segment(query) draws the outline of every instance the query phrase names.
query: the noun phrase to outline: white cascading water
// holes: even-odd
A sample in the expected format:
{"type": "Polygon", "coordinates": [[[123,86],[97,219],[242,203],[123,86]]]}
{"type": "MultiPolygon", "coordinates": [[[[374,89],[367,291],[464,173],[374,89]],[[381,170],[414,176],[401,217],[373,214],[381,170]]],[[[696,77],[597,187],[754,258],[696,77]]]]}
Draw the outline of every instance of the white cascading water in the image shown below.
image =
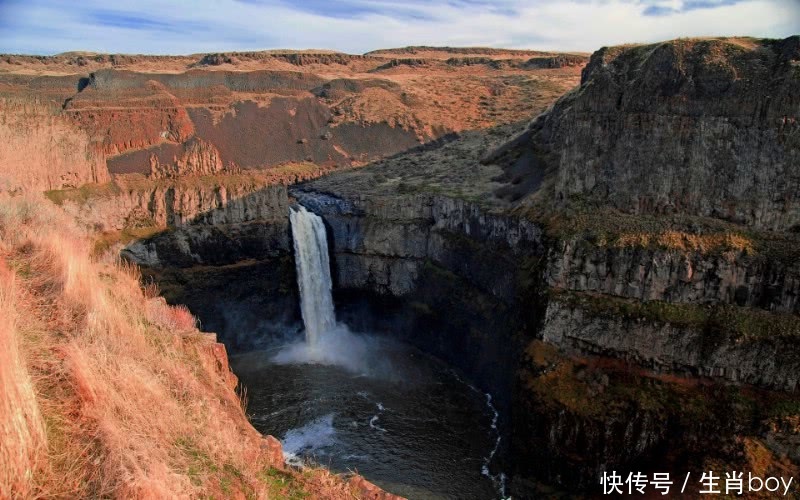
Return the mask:
{"type": "Polygon", "coordinates": [[[322,218],[301,206],[290,209],[290,221],[292,229],[302,318],[305,326],[305,342],[296,342],[283,347],[272,359],[278,364],[322,364],[339,366],[354,372],[367,373],[377,365],[370,355],[372,351],[370,340],[366,337],[351,334],[345,325],[336,323],[332,294],[332,284],[325,227],[322,218]]]}
{"type": "Polygon", "coordinates": [[[334,307],[331,292],[332,286],[325,226],[321,218],[301,205],[296,209],[290,209],[290,221],[292,229],[302,317],[305,327],[306,342],[311,349],[319,347],[322,336],[336,327],[334,307]]]}

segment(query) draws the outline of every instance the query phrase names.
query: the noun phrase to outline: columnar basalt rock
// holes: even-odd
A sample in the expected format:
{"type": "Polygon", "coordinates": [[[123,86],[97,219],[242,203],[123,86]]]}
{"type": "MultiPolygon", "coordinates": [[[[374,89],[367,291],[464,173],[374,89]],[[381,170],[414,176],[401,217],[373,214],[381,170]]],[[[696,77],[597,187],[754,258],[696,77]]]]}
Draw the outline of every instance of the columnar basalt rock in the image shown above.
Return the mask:
{"type": "Polygon", "coordinates": [[[241,173],[241,169],[231,162],[227,167],[223,163],[219,151],[211,144],[198,138],[192,138],[182,145],[178,154],[173,155],[171,163],[168,158],[166,164],[162,162],[158,155],[154,153],[150,155],[150,178],[156,179],[163,178],[175,178],[187,176],[197,176],[221,174],[232,174],[241,173]]]}
{"type": "MultiPolygon", "coordinates": [[[[523,219],[486,213],[476,204],[448,197],[424,195],[404,197],[342,199],[294,189],[293,194],[302,204],[323,215],[332,232],[332,241],[339,286],[345,288],[373,287],[377,291],[397,296],[407,295],[414,290],[419,273],[427,260],[441,262],[447,253],[448,237],[462,235],[481,244],[495,245],[521,255],[541,251],[541,229],[532,223],[523,219]]],[[[501,284],[508,279],[503,276],[485,277],[485,288],[496,291],[508,289],[501,284]]]]}
{"type": "Polygon", "coordinates": [[[228,185],[211,182],[185,183],[154,183],[144,182],[140,185],[122,184],[113,192],[76,201],[66,200],[62,202],[64,209],[83,224],[102,231],[116,231],[131,227],[131,222],[136,221],[134,227],[150,226],[163,229],[197,224],[204,225],[224,225],[282,218],[288,209],[287,187],[283,184],[263,185],[256,183],[234,183],[228,185]]]}
{"type": "Polygon", "coordinates": [[[675,325],[665,322],[643,321],[637,318],[611,317],[600,317],[583,308],[554,300],[549,303],[541,335],[545,342],[558,346],[567,352],[583,355],[600,355],[629,360],[653,369],[695,376],[719,378],[735,382],[762,386],[780,390],[794,391],[800,384],[800,355],[797,351],[795,339],[791,337],[727,340],[723,331],[722,338],[710,338],[709,333],[697,328],[675,325]]]}
{"type": "Polygon", "coordinates": [[[559,242],[551,251],[550,263],[545,273],[548,286],[564,289],[597,292],[639,300],[658,300],[677,303],[721,303],[764,308],[769,310],[800,313],[800,263],[771,260],[767,257],[732,251],[716,253],[634,247],[595,246],[582,241],[571,240],[559,242]]]}
{"type": "Polygon", "coordinates": [[[88,183],[101,183],[109,180],[102,144],[95,141],[92,136],[83,131],[75,129],[69,120],[59,114],[59,110],[49,103],[36,100],[8,98],[0,101],[0,191],[14,192],[19,191],[43,191],[56,189],[75,188],[88,183]]]}
{"type": "MultiPolygon", "coordinates": [[[[516,199],[547,185],[549,202],[561,205],[586,202],[613,206],[633,214],[666,214],[676,212],[715,217],[764,229],[789,230],[800,225],[800,80],[796,68],[800,60],[800,37],[795,36],[782,40],[729,39],[679,40],[650,45],[603,48],[594,54],[583,72],[580,86],[560,99],[549,112],[539,116],[516,144],[508,168],[524,178],[546,177],[551,181],[514,195],[516,199]]],[[[510,152],[504,148],[486,159],[490,162],[510,152]]]]}

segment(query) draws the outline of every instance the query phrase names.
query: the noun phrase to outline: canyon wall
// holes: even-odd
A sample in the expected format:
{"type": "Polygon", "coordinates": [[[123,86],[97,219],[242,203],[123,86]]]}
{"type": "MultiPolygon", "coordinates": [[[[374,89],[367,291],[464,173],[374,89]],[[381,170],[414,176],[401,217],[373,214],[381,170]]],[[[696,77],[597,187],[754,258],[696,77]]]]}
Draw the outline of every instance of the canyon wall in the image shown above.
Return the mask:
{"type": "Polygon", "coordinates": [[[381,317],[386,324],[463,369],[485,390],[496,391],[509,403],[508,442],[514,476],[512,488],[520,497],[542,495],[541,482],[579,491],[592,491],[603,471],[654,467],[676,473],[722,463],[748,470],[763,456],[773,471],[783,459],[795,471],[800,430],[796,425],[800,326],[798,314],[797,193],[797,37],[784,40],[693,40],[601,50],[593,55],[580,84],[512,140],[494,148],[444,147],[427,155],[416,155],[309,183],[295,197],[324,216],[332,236],[338,304],[381,317]],[[496,366],[509,367],[504,378],[485,373],[488,358],[496,366]],[[487,170],[472,166],[478,157],[487,170]]]}
{"type": "Polygon", "coordinates": [[[545,199],[556,204],[595,203],[637,214],[659,214],[682,213],[715,217],[764,229],[794,230],[800,221],[800,172],[798,168],[800,147],[800,37],[795,36],[782,40],[731,39],[681,40],[649,45],[605,48],[595,52],[583,72],[580,86],[560,99],[553,109],[537,118],[515,147],[516,152],[506,159],[509,173],[526,178],[547,177],[547,181],[527,187],[527,192],[515,192],[516,199],[546,188],[545,199]]]}
{"type": "Polygon", "coordinates": [[[9,98],[0,98],[0,183],[0,191],[15,192],[29,189],[37,191],[56,189],[74,188],[87,183],[100,183],[109,181],[102,145],[96,142],[91,135],[74,127],[69,120],[60,115],[60,109],[47,102],[9,98]]]}
{"type": "Polygon", "coordinates": [[[765,453],[780,456],[797,440],[797,428],[767,434],[764,426],[782,426],[792,418],[782,410],[799,386],[800,361],[797,343],[800,326],[794,303],[797,267],[741,254],[721,255],[694,250],[673,250],[642,247],[604,248],[557,238],[529,219],[489,210],[471,201],[433,194],[412,194],[404,196],[340,195],[314,190],[315,183],[291,191],[299,202],[322,215],[329,229],[337,311],[343,320],[365,331],[383,331],[410,341],[463,370],[482,389],[491,392],[509,419],[502,424],[509,439],[496,466],[504,464],[514,472],[513,491],[522,496],[541,494],[536,479],[572,490],[592,489],[605,469],[621,470],[647,463],[675,472],[700,466],[702,459],[736,463],[741,458],[743,442],[771,443],[765,453]],[[766,406],[753,415],[749,404],[766,406]],[[708,452],[710,432],[717,449],[708,452]]]}
{"type": "Polygon", "coordinates": [[[449,197],[423,194],[398,197],[364,197],[343,198],[301,189],[291,190],[297,201],[322,216],[329,230],[332,272],[338,316],[356,330],[387,334],[407,340],[447,361],[467,373],[477,385],[492,393],[499,407],[509,409],[514,373],[496,368],[513,362],[519,342],[515,330],[520,325],[535,322],[535,311],[522,302],[520,283],[533,279],[531,269],[525,269],[525,261],[532,269],[544,251],[540,229],[526,220],[486,213],[474,204],[449,197]]]}
{"type": "Polygon", "coordinates": [[[624,246],[597,246],[576,238],[561,241],[551,251],[551,262],[544,276],[549,287],[600,293],[639,300],[659,300],[672,303],[693,304],[713,304],[722,303],[763,308],[774,311],[800,313],[800,262],[792,258],[779,259],[742,248],[707,251],[641,247],[636,245],[624,246]]]}
{"type": "Polygon", "coordinates": [[[220,339],[232,352],[262,348],[298,329],[300,324],[299,305],[288,217],[289,199],[286,185],[242,182],[248,178],[232,177],[227,185],[223,182],[202,185],[171,182],[165,186],[125,192],[79,204],[70,204],[67,208],[75,209],[77,218],[85,222],[96,218],[98,224],[119,225],[123,233],[130,232],[135,237],[120,251],[123,257],[140,265],[145,282],[155,282],[169,303],[187,305],[198,317],[204,330],[217,332],[220,339]],[[137,237],[136,223],[147,229],[155,229],[146,238],[137,237]],[[118,215],[104,217],[103,212],[118,215]]]}
{"type": "Polygon", "coordinates": [[[116,231],[139,227],[162,229],[180,227],[192,224],[217,225],[247,222],[260,219],[272,220],[288,211],[287,186],[279,183],[272,184],[261,180],[244,177],[220,177],[214,181],[207,179],[197,182],[158,182],[120,183],[108,188],[102,187],[95,191],[85,188],[86,194],[82,195],[81,191],[68,191],[64,193],[52,193],[52,198],[84,225],[100,231],[116,231]]]}

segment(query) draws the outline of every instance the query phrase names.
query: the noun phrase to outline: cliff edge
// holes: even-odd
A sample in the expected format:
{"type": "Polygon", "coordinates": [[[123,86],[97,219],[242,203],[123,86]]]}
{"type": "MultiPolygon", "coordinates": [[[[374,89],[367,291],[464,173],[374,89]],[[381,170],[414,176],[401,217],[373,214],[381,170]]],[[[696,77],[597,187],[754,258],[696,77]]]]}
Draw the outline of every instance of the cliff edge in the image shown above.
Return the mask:
{"type": "Polygon", "coordinates": [[[778,40],[763,40],[746,38],[682,39],[655,44],[604,48],[594,53],[583,71],[580,86],[557,101],[550,110],[536,118],[522,135],[488,155],[483,161],[503,164],[507,185],[498,191],[499,196],[522,205],[551,204],[558,206],[610,206],[631,214],[666,214],[677,213],[712,217],[760,229],[797,231],[800,226],[800,52],[800,36],[778,40]]]}

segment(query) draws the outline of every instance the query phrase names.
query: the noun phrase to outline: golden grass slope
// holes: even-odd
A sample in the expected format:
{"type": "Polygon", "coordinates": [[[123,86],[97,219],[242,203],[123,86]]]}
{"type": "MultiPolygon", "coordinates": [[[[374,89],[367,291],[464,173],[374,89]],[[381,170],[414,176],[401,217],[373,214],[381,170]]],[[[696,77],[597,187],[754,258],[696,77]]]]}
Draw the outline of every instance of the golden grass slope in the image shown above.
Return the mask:
{"type": "Polygon", "coordinates": [[[188,310],[169,306],[151,290],[141,290],[136,269],[108,259],[99,261],[90,258],[90,239],[79,231],[69,218],[43,198],[0,199],[0,498],[209,498],[358,498],[358,488],[323,470],[284,471],[278,441],[263,437],[251,426],[233,389],[236,380],[229,370],[223,347],[210,335],[199,332],[188,310]]]}

